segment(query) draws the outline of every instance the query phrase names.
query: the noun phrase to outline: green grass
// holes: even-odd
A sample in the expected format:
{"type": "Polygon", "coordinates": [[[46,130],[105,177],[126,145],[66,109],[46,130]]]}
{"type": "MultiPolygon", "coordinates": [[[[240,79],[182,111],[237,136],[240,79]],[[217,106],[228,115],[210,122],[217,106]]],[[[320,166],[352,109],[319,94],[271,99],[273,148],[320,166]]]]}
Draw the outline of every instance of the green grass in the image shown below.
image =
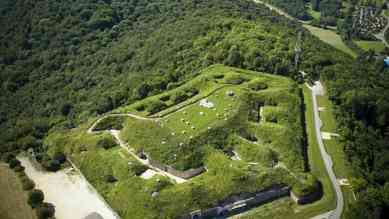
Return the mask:
{"type": "Polygon", "coordinates": [[[389,16],[389,9],[385,9],[387,10],[383,10],[385,11],[383,12],[385,16],[389,16]]]}
{"type": "MultiPolygon", "coordinates": [[[[254,192],[265,189],[275,184],[285,184],[298,189],[303,196],[312,187],[308,180],[300,181],[308,175],[303,172],[303,156],[301,146],[302,129],[300,107],[299,88],[294,82],[287,78],[227,67],[220,65],[215,65],[203,71],[199,76],[177,88],[156,96],[150,97],[120,109],[121,112],[134,112],[139,104],[145,104],[155,100],[161,100],[162,95],[170,95],[188,89],[195,88],[200,92],[179,104],[170,103],[171,98],[163,98],[168,107],[161,112],[162,118],[151,120],[143,120],[132,118],[125,119],[121,135],[122,139],[128,141],[130,147],[149,153],[152,158],[181,170],[203,165],[207,168],[206,172],[189,180],[189,182],[181,184],[169,183],[168,179],[162,177],[163,186],[154,178],[145,180],[136,175],[132,165],[140,165],[122,149],[118,147],[107,149],[98,146],[100,140],[110,137],[107,133],[91,134],[85,132],[91,123],[68,131],[51,132],[44,143],[50,147],[50,153],[61,150],[67,154],[119,215],[123,218],[176,218],[190,211],[207,208],[232,195],[244,192],[254,192]],[[215,104],[216,110],[199,107],[198,100],[205,97],[215,104]],[[258,115],[258,105],[264,105],[263,116],[264,121],[258,122],[252,119],[258,115]],[[242,160],[234,160],[230,159],[232,149],[241,154],[242,160]],[[108,175],[113,175],[118,181],[111,184],[105,180],[108,175]],[[228,95],[226,91],[234,91],[235,101],[228,95]],[[283,164],[274,168],[276,162],[283,164]],[[155,192],[159,194],[155,197],[150,196],[155,192]],[[257,165],[251,165],[247,162],[255,162],[257,165]],[[180,120],[190,121],[189,125],[180,120]],[[224,114],[218,118],[217,113],[224,114]],[[184,135],[181,130],[187,130],[184,135]],[[248,140],[255,138],[256,142],[248,140]],[[188,128],[195,125],[195,129],[188,128]]],[[[310,216],[314,215],[323,208],[323,204],[328,198],[328,194],[322,200],[306,206],[296,206],[294,210],[301,211],[310,216]]],[[[325,192],[327,192],[327,181],[314,167],[312,172],[324,185],[325,192]]],[[[138,112],[138,114],[146,116],[148,112],[138,112]]],[[[313,162],[321,161],[314,158],[313,162]]]]}
{"type": "MultiPolygon", "coordinates": [[[[337,178],[348,178],[352,177],[352,173],[350,165],[347,162],[344,151],[343,145],[338,138],[334,138],[330,140],[323,140],[327,151],[331,157],[333,162],[333,168],[335,172],[337,178]]],[[[321,130],[323,131],[336,133],[337,131],[336,120],[333,113],[333,107],[327,95],[318,97],[318,103],[319,107],[324,107],[325,111],[320,111],[320,116],[323,125],[321,130]]],[[[350,187],[342,187],[343,194],[345,202],[345,207],[344,212],[349,207],[350,203],[355,202],[352,191],[350,187]]]]}
{"type": "Polygon", "coordinates": [[[237,216],[233,218],[245,219],[276,218],[288,218],[293,219],[310,218],[335,208],[336,204],[335,195],[320,154],[319,147],[317,143],[313,120],[312,101],[312,97],[311,92],[308,88],[304,86],[303,89],[306,112],[305,112],[308,140],[309,145],[308,150],[309,161],[312,174],[318,178],[323,183],[324,195],[319,201],[311,204],[300,206],[295,204],[288,198],[280,199],[253,209],[241,215],[237,216]]]}
{"type": "Polygon", "coordinates": [[[312,6],[309,2],[308,7],[308,12],[314,19],[319,20],[321,16],[321,13],[312,9],[312,6]]]}
{"type": "Polygon", "coordinates": [[[371,50],[375,51],[376,52],[381,52],[385,49],[385,45],[380,41],[354,41],[358,46],[359,47],[366,51],[371,50]]]}
{"type": "Polygon", "coordinates": [[[339,35],[332,30],[325,29],[316,27],[309,25],[304,24],[303,26],[309,30],[310,32],[321,40],[342,51],[352,56],[352,57],[356,57],[358,55],[353,51],[344,43],[339,35]]]}
{"type": "Polygon", "coordinates": [[[27,203],[27,192],[22,190],[22,186],[20,181],[12,170],[8,168],[6,164],[0,162],[0,219],[36,219],[36,215],[31,208],[27,203]]]}

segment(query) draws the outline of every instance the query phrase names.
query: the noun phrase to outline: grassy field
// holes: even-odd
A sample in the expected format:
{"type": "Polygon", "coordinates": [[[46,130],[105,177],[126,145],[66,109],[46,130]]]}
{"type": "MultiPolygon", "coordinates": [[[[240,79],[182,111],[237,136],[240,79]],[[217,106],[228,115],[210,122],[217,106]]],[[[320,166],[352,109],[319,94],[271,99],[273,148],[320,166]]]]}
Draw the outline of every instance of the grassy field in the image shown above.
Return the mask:
{"type": "Polygon", "coordinates": [[[355,52],[353,51],[345,44],[344,43],[339,35],[332,30],[325,29],[316,27],[309,25],[304,24],[303,26],[308,29],[311,33],[323,41],[344,52],[352,56],[352,57],[356,57],[357,56],[355,52]]]}
{"type": "Polygon", "coordinates": [[[382,52],[385,48],[385,45],[380,41],[354,41],[358,46],[359,47],[366,51],[371,50],[378,52],[382,52]]]}
{"type": "MultiPolygon", "coordinates": [[[[328,140],[323,140],[327,151],[331,157],[333,162],[333,168],[338,179],[339,178],[348,178],[348,179],[352,176],[351,169],[346,160],[345,154],[343,148],[343,144],[336,138],[328,140]]],[[[325,110],[320,112],[320,117],[322,121],[323,125],[321,129],[323,131],[336,133],[337,129],[336,125],[336,121],[334,117],[333,112],[332,104],[326,95],[318,97],[318,103],[319,107],[324,107],[325,110]]],[[[350,187],[342,187],[342,191],[344,196],[345,204],[345,210],[347,209],[351,202],[355,201],[352,191],[350,187]]]]}
{"type": "Polygon", "coordinates": [[[23,191],[21,184],[19,180],[13,171],[8,168],[6,164],[0,163],[0,219],[36,219],[36,215],[31,208],[27,203],[27,192],[23,191]]]}

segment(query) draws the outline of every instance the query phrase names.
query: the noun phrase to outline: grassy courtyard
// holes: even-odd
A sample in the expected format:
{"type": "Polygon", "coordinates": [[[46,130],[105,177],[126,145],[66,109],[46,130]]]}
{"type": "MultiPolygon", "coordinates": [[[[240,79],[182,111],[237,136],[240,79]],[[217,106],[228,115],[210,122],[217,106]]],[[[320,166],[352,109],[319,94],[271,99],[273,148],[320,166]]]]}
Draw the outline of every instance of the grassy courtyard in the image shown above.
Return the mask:
{"type": "Polygon", "coordinates": [[[31,208],[27,203],[27,192],[22,190],[22,186],[20,181],[17,177],[13,170],[9,169],[6,164],[0,162],[0,219],[35,219],[36,215],[31,208]]]}
{"type": "MultiPolygon", "coordinates": [[[[45,143],[50,149],[51,154],[60,151],[65,152],[77,165],[88,179],[122,218],[176,218],[193,210],[204,209],[235,194],[260,191],[275,185],[289,185],[297,195],[305,195],[316,189],[307,178],[311,174],[304,172],[303,134],[300,89],[293,81],[287,78],[217,65],[214,65],[202,71],[198,76],[179,87],[113,111],[123,113],[130,113],[146,117],[146,119],[127,117],[102,123],[119,122],[122,128],[120,138],[127,142],[131,148],[138,152],[143,151],[153,159],[182,171],[204,165],[207,171],[183,184],[176,184],[164,176],[156,175],[147,180],[138,176],[148,168],[139,163],[123,149],[112,142],[112,137],[106,132],[91,134],[87,132],[91,122],[69,131],[56,131],[50,134],[45,143]],[[113,177],[115,181],[106,181],[113,177]]],[[[312,174],[321,181],[327,194],[327,180],[312,168],[312,174]]],[[[309,212],[315,205],[323,209],[322,200],[313,204],[296,208],[309,212]]],[[[318,211],[313,210],[312,215],[318,211]]],[[[326,194],[324,201],[328,199],[326,194]]]]}

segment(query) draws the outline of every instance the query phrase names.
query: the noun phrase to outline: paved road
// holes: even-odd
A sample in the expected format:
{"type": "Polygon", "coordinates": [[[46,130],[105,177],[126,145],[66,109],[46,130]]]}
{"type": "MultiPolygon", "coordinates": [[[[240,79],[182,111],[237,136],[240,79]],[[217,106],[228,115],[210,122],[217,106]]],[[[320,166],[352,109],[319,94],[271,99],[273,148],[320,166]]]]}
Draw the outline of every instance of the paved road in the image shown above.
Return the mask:
{"type": "Polygon", "coordinates": [[[328,154],[325,149],[323,141],[321,137],[321,133],[320,129],[322,125],[319,115],[318,106],[316,97],[324,94],[323,88],[320,82],[316,81],[314,86],[310,87],[307,85],[311,90],[312,92],[314,119],[317,142],[319,146],[321,155],[324,162],[325,166],[333,187],[335,191],[337,200],[337,204],[335,209],[312,218],[317,219],[326,218],[335,219],[339,219],[342,213],[344,205],[343,195],[339,184],[337,180],[334,172],[332,168],[333,165],[331,157],[328,154]]]}

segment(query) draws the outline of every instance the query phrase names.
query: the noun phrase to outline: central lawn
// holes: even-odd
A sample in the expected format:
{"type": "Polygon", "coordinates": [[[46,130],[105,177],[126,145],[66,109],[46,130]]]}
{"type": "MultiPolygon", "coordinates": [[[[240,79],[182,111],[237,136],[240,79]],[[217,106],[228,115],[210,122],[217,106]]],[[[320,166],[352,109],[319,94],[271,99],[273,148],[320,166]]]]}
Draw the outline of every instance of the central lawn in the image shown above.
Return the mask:
{"type": "Polygon", "coordinates": [[[309,25],[304,24],[303,26],[309,30],[310,32],[321,40],[342,51],[352,56],[352,57],[356,57],[358,55],[353,51],[344,43],[339,35],[332,30],[325,29],[316,27],[309,25]]]}
{"type": "Polygon", "coordinates": [[[239,107],[241,90],[237,87],[232,87],[228,86],[218,90],[206,99],[211,103],[215,105],[211,109],[200,105],[198,101],[188,106],[183,108],[179,111],[175,113],[162,118],[160,122],[163,125],[168,127],[176,133],[186,138],[193,137],[197,135],[202,132],[206,131],[209,127],[211,128],[217,126],[217,124],[224,120],[228,120],[228,118],[234,115],[239,107]],[[233,92],[235,96],[228,96],[226,92],[233,92]]]}
{"type": "Polygon", "coordinates": [[[27,192],[23,191],[21,183],[14,172],[5,164],[0,162],[0,219],[36,219],[36,215],[31,208],[27,203],[27,192]]]}

